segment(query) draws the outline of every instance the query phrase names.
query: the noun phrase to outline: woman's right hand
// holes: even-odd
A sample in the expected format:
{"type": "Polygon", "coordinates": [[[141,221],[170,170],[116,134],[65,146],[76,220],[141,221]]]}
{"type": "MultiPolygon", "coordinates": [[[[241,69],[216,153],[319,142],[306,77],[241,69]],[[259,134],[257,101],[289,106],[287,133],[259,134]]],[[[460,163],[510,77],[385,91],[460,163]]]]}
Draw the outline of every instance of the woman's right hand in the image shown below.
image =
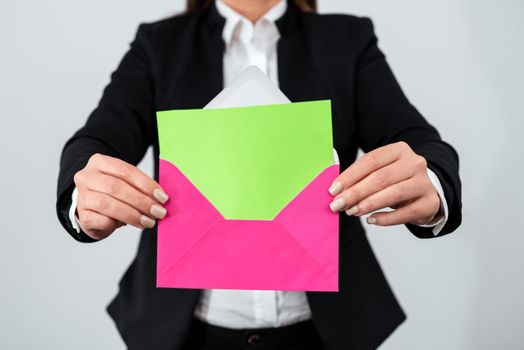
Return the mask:
{"type": "Polygon", "coordinates": [[[162,206],[168,199],[167,195],[158,183],[134,166],[119,159],[95,153],[89,160],[86,166],[75,174],[74,181],[78,192],[77,213],[81,229],[90,237],[96,239],[104,239],[124,224],[129,224],[138,228],[152,228],[155,224],[155,219],[163,219],[168,211],[162,206]]]}

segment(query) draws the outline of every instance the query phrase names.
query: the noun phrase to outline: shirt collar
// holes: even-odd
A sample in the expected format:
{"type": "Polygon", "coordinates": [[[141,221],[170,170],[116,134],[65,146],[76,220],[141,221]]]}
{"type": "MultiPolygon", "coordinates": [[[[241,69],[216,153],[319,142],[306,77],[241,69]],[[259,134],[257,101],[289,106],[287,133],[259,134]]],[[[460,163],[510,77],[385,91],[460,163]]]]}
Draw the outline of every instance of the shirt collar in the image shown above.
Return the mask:
{"type": "MultiPolygon", "coordinates": [[[[226,21],[223,29],[222,36],[227,46],[229,46],[232,40],[235,30],[240,22],[244,22],[248,25],[252,25],[250,21],[227,5],[221,0],[215,0],[216,8],[220,15],[225,18],[226,21]]],[[[287,11],[287,0],[281,0],[276,4],[257,20],[257,23],[263,20],[267,20],[273,23],[281,17],[287,11]]]]}

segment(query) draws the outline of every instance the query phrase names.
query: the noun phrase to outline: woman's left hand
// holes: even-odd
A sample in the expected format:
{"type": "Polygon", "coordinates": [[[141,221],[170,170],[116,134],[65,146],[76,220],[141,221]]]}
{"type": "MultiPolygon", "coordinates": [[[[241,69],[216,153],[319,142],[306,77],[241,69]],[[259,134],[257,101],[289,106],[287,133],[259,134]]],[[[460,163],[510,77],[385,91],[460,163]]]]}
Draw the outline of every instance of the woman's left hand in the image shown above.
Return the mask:
{"type": "Polygon", "coordinates": [[[374,213],[367,218],[367,223],[386,226],[410,223],[420,225],[431,223],[439,212],[440,206],[440,198],[427,173],[427,163],[424,157],[416,154],[406,142],[399,142],[378,148],[362,156],[337,177],[329,189],[330,193],[335,197],[330,207],[333,212],[346,211],[347,215],[362,216],[389,207],[395,209],[391,211],[374,213]]]}

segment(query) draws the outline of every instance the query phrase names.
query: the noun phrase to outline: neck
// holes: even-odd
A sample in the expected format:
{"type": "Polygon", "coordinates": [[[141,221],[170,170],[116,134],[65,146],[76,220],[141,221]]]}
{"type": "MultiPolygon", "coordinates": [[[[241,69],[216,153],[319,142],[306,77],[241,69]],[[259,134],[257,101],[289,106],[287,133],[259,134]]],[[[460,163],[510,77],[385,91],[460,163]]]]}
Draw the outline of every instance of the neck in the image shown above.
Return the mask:
{"type": "Polygon", "coordinates": [[[256,23],[256,21],[281,0],[221,0],[226,4],[240,14],[248,19],[253,23],[256,23]]]}

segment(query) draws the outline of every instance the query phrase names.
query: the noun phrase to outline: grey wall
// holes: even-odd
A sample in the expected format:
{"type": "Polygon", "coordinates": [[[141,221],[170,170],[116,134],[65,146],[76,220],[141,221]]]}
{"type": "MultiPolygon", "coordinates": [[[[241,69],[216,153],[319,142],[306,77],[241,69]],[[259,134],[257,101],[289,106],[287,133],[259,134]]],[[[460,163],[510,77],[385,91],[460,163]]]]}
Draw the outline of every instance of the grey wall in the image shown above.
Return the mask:
{"type": "MultiPolygon", "coordinates": [[[[441,239],[422,241],[414,238],[403,228],[369,228],[369,237],[398,297],[408,314],[408,321],[383,345],[381,349],[518,349],[523,347],[524,281],[522,277],[524,236],[521,223],[524,169],[522,161],[523,96],[521,86],[524,76],[524,25],[519,17],[524,13],[524,3],[518,0],[444,0],[350,1],[320,0],[320,12],[346,12],[372,17],[383,49],[408,97],[459,151],[464,192],[464,224],[455,234],[441,239]]],[[[139,22],[161,18],[182,9],[182,1],[145,1],[101,0],[78,2],[54,0],[44,2],[23,0],[2,0],[0,4],[0,145],[3,152],[0,176],[1,191],[0,294],[0,348],[5,349],[118,349],[124,347],[103,308],[115,294],[117,282],[135,253],[138,231],[126,228],[100,244],[82,245],[72,240],[60,227],[54,213],[54,195],[60,149],[67,138],[82,124],[100,96],[102,89],[133,36],[139,22]]],[[[151,154],[141,164],[148,173],[151,169],[151,154]]]]}

